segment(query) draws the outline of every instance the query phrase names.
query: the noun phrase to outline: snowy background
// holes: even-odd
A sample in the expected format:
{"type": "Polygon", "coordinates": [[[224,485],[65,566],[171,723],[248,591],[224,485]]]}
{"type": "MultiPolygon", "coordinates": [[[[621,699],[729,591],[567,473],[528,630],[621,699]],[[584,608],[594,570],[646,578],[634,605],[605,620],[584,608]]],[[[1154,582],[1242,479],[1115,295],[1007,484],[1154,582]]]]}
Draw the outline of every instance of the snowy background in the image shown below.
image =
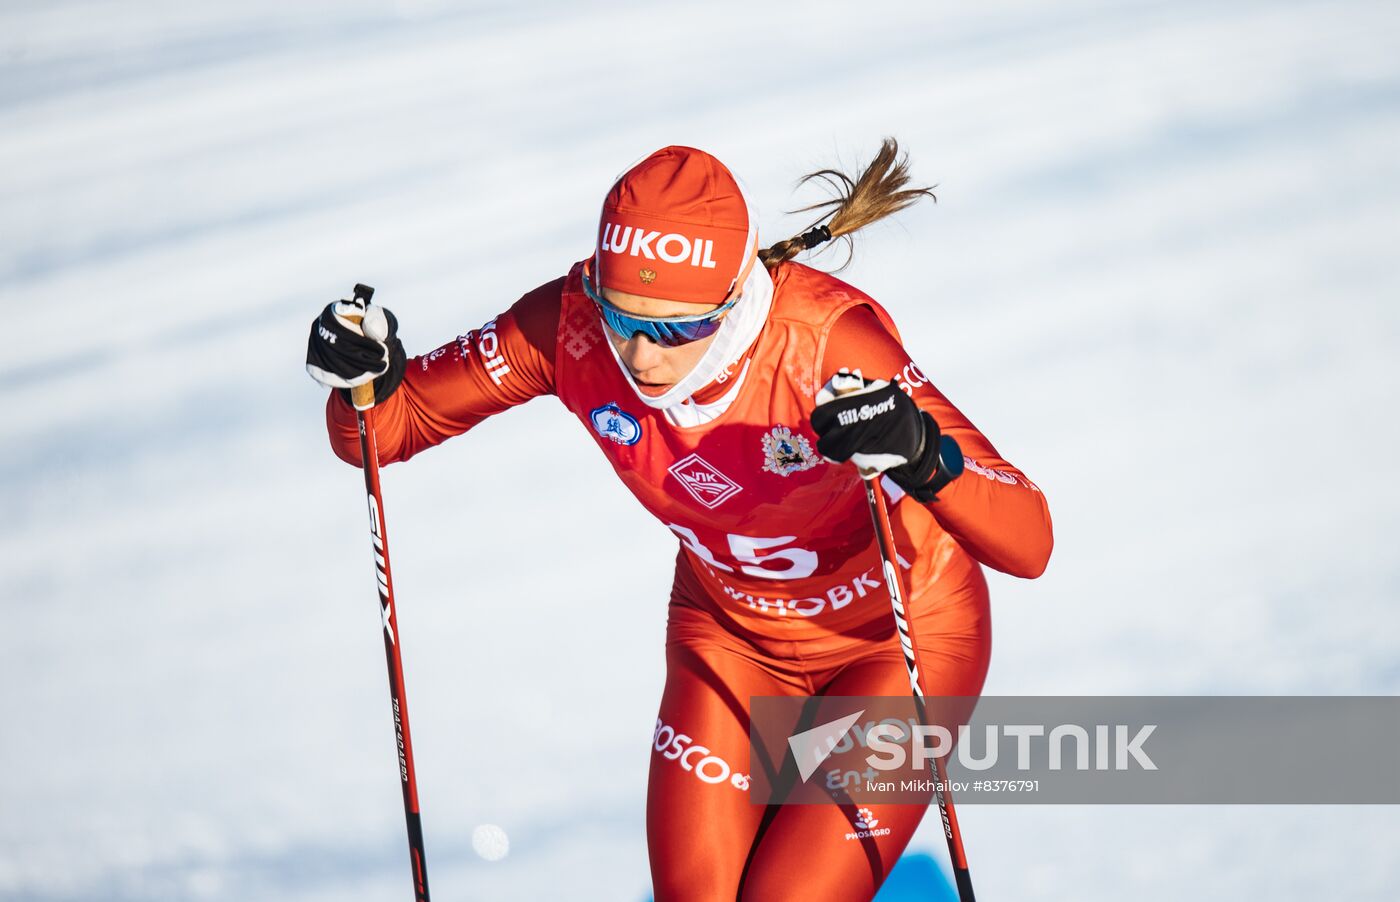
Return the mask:
{"type": "MultiPolygon", "coordinates": [[[[668,142],[701,145],[723,158],[748,186],[770,240],[793,233],[794,179],[815,167],[864,162],[884,135],[896,135],[940,197],[864,234],[846,278],[885,302],[933,380],[1049,493],[1059,542],[1048,574],[1036,583],[993,577],[996,643],[988,694],[1393,693],[1400,691],[1400,488],[1391,454],[1400,442],[1400,7],[1393,2],[1122,2],[853,4],[206,2],[4,0],[0,8],[0,296],[6,329],[0,457],[0,898],[41,900],[374,900],[406,898],[408,871],[359,474],[328,452],[320,391],[302,371],[306,326],[321,306],[363,280],[397,313],[411,354],[479,325],[589,251],[601,194],[628,164],[668,142]]],[[[674,538],[636,507],[558,403],[545,398],[384,475],[433,890],[440,900],[638,900],[648,891],[642,808],[674,538]],[[512,835],[511,856],[489,864],[471,852],[471,829],[496,822],[512,835]]],[[[961,812],[981,899],[1393,899],[1400,890],[1400,813],[1393,808],[974,807],[961,812]]],[[[913,848],[943,854],[934,817],[913,848]]]]}

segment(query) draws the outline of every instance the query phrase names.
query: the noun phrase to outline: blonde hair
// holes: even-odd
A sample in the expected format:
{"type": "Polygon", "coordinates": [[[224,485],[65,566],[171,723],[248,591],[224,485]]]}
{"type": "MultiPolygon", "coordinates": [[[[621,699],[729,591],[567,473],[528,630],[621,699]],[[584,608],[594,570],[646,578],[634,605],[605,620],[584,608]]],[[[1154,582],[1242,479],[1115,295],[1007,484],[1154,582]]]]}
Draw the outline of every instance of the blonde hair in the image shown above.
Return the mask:
{"type": "Polygon", "coordinates": [[[833,198],[791,211],[795,213],[826,209],[804,233],[777,243],[758,252],[758,257],[769,270],[803,252],[833,238],[844,238],[853,254],[852,234],[863,227],[900,211],[926,196],[937,202],[931,187],[907,187],[910,180],[907,154],[901,154],[894,138],[884,138],[878,153],[855,179],[838,170],[825,168],[799,178],[797,188],[813,180],[821,180],[836,194],[833,198]]]}

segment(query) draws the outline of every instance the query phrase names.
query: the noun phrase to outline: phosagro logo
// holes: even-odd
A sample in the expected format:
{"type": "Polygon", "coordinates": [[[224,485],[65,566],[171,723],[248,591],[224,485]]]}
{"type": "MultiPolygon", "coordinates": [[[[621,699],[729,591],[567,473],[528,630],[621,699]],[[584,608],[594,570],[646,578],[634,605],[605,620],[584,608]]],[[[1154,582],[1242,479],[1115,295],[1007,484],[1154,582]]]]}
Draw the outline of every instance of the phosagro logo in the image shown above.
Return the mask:
{"type": "Polygon", "coordinates": [[[847,841],[888,835],[892,832],[890,827],[878,828],[879,821],[870,808],[862,807],[855,812],[853,824],[856,829],[845,833],[845,837],[847,841]]]}
{"type": "Polygon", "coordinates": [[[894,410],[895,398],[892,396],[885,401],[875,405],[863,405],[859,408],[854,408],[838,412],[837,418],[839,425],[848,426],[860,421],[865,421],[894,410]]]}
{"type": "Polygon", "coordinates": [[[714,268],[718,265],[712,258],[714,241],[709,239],[693,238],[677,233],[668,233],[664,235],[657,231],[648,231],[630,226],[625,226],[603,221],[600,249],[604,251],[652,260],[659,259],[672,264],[687,263],[691,266],[701,268],[714,268]]]}

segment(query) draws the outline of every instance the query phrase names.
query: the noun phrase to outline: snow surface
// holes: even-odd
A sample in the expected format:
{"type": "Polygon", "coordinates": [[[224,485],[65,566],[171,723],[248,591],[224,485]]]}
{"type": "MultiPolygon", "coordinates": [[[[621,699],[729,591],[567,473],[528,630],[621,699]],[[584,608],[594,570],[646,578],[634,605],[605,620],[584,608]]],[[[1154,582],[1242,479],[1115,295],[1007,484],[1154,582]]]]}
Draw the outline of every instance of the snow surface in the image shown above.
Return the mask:
{"type": "MultiPolygon", "coordinates": [[[[1059,542],[1049,573],[1036,583],[993,577],[997,645],[987,693],[1394,693],[1400,690],[1400,482],[1394,478],[1400,291],[1400,11],[1395,3],[1125,2],[850,4],[207,2],[9,0],[0,7],[0,302],[7,324],[0,544],[0,897],[8,899],[376,900],[405,897],[409,878],[359,476],[326,450],[319,389],[301,371],[305,328],[319,307],[363,280],[400,316],[406,346],[420,353],[484,321],[588,251],[601,193],[629,163],[667,142],[708,147],[745,179],[771,239],[797,230],[792,182],[811,168],[866,159],[882,135],[897,135],[940,198],[868,231],[846,276],[887,304],[933,379],[1049,493],[1059,542]]],[[[384,475],[432,885],[443,900],[640,899],[647,890],[643,803],[673,537],[638,509],[560,406],[546,398],[384,475]],[[510,833],[513,854],[492,864],[471,853],[472,828],[488,821],[510,833]]],[[[962,818],[981,899],[1390,899],[1400,886],[1400,814],[1393,808],[963,807],[962,818]]],[[[943,853],[933,817],[914,847],[943,853]]]]}

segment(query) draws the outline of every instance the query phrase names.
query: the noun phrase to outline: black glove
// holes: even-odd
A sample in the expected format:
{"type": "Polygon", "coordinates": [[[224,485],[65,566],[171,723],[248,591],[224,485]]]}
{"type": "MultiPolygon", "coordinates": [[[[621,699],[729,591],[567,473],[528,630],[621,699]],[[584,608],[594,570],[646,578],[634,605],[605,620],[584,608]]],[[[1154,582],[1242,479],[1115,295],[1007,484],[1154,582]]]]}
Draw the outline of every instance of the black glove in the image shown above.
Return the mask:
{"type": "Polygon", "coordinates": [[[391,395],[403,379],[406,365],[406,354],[397,335],[397,319],[391,311],[373,304],[362,307],[352,302],[341,301],[329,304],[312,324],[308,341],[306,368],[313,379],[329,387],[341,389],[348,402],[350,388],[374,381],[376,403],[381,403],[391,395]],[[359,324],[349,317],[361,318],[359,324]]]}
{"type": "Polygon", "coordinates": [[[811,422],[818,435],[817,450],[831,462],[854,462],[863,474],[883,473],[920,502],[934,501],[937,492],[961,472],[962,457],[958,451],[955,461],[943,461],[957,447],[955,442],[941,436],[937,422],[896,384],[885,380],[869,381],[860,376],[842,373],[835,377],[819,391],[811,422]]]}

